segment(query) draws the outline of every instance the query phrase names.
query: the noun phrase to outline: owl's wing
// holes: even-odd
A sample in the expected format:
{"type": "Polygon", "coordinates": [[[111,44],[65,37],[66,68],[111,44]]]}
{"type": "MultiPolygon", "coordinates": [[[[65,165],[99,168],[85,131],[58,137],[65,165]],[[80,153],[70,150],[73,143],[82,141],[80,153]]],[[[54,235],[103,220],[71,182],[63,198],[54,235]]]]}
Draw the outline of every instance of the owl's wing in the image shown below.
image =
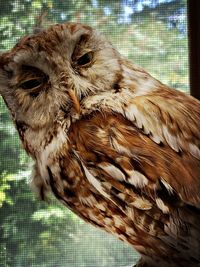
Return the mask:
{"type": "Polygon", "coordinates": [[[189,153],[200,160],[200,133],[199,129],[200,115],[200,102],[192,97],[171,89],[166,89],[164,90],[159,90],[148,95],[144,96],[139,96],[131,100],[130,104],[124,109],[125,117],[131,121],[154,141],[159,144],[162,143],[171,147],[175,151],[189,153]]]}
{"type": "Polygon", "coordinates": [[[83,170],[87,178],[100,193],[116,202],[130,197],[134,205],[140,205],[145,209],[150,209],[150,204],[147,199],[152,199],[160,204],[165,211],[165,205],[158,196],[163,189],[168,193],[168,199],[170,199],[170,194],[175,194],[184,202],[200,208],[200,142],[199,123],[200,113],[199,102],[190,97],[179,93],[175,94],[172,90],[173,95],[165,94],[166,92],[145,96],[141,96],[134,99],[128,106],[124,107],[123,115],[115,113],[96,113],[92,117],[84,119],[74,124],[70,139],[76,143],[75,148],[78,152],[81,162],[83,170]],[[142,197],[137,199],[138,194],[142,197]],[[136,195],[132,195],[134,190],[136,195]]]}

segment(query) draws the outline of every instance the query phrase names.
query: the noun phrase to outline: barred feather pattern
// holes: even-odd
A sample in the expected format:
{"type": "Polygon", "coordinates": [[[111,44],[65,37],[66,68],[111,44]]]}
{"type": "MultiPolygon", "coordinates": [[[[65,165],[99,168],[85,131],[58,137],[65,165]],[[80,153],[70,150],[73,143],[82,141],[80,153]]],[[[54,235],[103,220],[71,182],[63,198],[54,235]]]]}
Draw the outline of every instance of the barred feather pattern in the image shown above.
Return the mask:
{"type": "Polygon", "coordinates": [[[200,266],[200,137],[199,128],[200,108],[199,101],[190,96],[170,88],[158,81],[145,71],[123,58],[107,40],[95,30],[85,25],[73,23],[52,26],[48,29],[23,38],[13,49],[0,55],[0,92],[7,105],[22,142],[24,148],[35,161],[31,182],[32,187],[42,199],[46,199],[48,194],[52,193],[65,205],[85,221],[110,233],[134,247],[141,255],[141,260],[137,263],[136,267],[151,267],[160,266],[195,267],[200,266]]]}

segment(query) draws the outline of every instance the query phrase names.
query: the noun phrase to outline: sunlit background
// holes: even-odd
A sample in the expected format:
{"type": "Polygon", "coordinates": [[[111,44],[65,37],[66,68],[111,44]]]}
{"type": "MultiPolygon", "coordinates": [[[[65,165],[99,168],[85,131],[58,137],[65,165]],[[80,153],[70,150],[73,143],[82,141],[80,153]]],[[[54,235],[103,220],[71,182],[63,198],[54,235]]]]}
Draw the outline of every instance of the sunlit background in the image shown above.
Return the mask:
{"type": "MultiPolygon", "coordinates": [[[[30,172],[30,161],[20,147],[20,142],[9,118],[4,103],[0,98],[0,266],[7,267],[112,267],[132,267],[137,260],[139,256],[132,248],[111,236],[91,226],[87,225],[73,214],[55,201],[51,203],[43,203],[35,199],[28,186],[27,182],[30,172]]],[[[45,27],[56,22],[74,21],[85,23],[98,29],[106,35],[108,39],[112,41],[122,54],[137,64],[143,67],[158,79],[167,84],[180,90],[188,92],[188,62],[187,33],[186,0],[132,0],[114,1],[93,0],[89,1],[41,0],[0,0],[0,50],[4,51],[11,48],[21,36],[32,32],[36,17],[43,13],[48,13],[44,22],[45,27]]]]}

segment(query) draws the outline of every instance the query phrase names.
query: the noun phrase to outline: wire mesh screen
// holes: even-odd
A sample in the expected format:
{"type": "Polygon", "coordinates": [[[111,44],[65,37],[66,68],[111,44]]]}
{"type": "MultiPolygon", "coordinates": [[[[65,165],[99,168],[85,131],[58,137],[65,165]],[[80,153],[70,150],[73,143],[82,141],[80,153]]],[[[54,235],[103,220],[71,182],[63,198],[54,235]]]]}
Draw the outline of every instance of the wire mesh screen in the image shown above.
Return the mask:
{"type": "MultiPolygon", "coordinates": [[[[133,266],[139,257],[134,249],[106,233],[86,224],[75,215],[55,201],[44,203],[36,199],[28,187],[28,178],[30,174],[31,162],[21,148],[17,134],[9,118],[5,105],[1,98],[0,103],[0,238],[0,266],[9,267],[25,267],[29,266],[40,267],[122,267],[133,266]]],[[[31,33],[37,17],[43,13],[47,13],[44,23],[46,27],[54,23],[61,23],[67,21],[74,21],[87,24],[98,29],[113,43],[123,55],[144,68],[155,77],[168,85],[188,92],[188,66],[186,0],[121,0],[113,1],[93,0],[89,1],[39,0],[8,0],[0,2],[0,50],[4,51],[12,47],[23,35],[31,33]]]]}

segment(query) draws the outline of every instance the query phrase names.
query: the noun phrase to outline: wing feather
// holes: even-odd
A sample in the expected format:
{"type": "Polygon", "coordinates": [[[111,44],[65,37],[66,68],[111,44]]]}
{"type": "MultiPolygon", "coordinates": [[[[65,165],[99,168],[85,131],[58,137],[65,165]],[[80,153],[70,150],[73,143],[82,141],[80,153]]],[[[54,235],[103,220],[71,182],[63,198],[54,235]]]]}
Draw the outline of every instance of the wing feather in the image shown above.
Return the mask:
{"type": "MultiPolygon", "coordinates": [[[[95,112],[74,123],[72,127],[70,139],[75,143],[80,143],[77,145],[81,157],[86,168],[91,168],[91,161],[93,170],[98,169],[95,180],[102,179],[98,177],[104,177],[104,184],[109,177],[109,182],[115,184],[114,188],[116,189],[116,184],[123,184],[123,188],[119,189],[118,198],[123,198],[123,193],[131,185],[141,192],[143,204],[148,210],[148,198],[154,199],[154,202],[161,205],[161,200],[156,200],[156,196],[155,192],[159,190],[161,180],[169,194],[176,193],[183,202],[200,207],[200,134],[199,129],[200,107],[198,100],[174,90],[165,89],[143,96],[138,96],[131,99],[129,104],[123,105],[121,109],[117,110],[109,103],[109,108],[106,110],[106,99],[104,102],[104,112],[95,112]],[[84,149],[80,151],[81,144],[84,144],[84,149]]],[[[104,189],[104,194],[109,194],[108,189],[104,189]]]]}
{"type": "Polygon", "coordinates": [[[200,158],[200,133],[199,129],[200,111],[200,106],[199,101],[190,96],[184,94],[171,89],[167,89],[163,90],[159,90],[151,94],[143,96],[138,96],[132,99],[130,104],[124,109],[125,116],[146,134],[149,134],[149,137],[157,143],[165,142],[174,150],[177,152],[182,151],[191,153],[195,157],[200,158]]]}

